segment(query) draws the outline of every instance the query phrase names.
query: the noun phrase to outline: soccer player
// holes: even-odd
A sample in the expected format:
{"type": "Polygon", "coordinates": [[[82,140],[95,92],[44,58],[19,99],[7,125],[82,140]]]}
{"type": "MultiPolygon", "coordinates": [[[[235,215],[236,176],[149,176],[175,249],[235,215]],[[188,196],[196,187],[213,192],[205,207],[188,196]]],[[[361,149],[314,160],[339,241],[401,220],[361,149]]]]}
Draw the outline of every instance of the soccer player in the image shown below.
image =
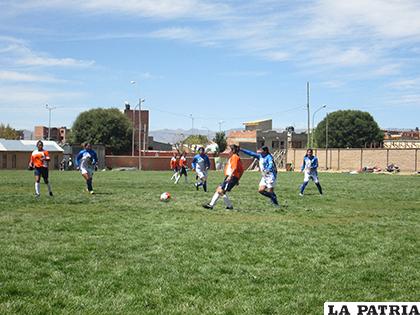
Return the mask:
{"type": "Polygon", "coordinates": [[[304,155],[303,164],[301,168],[301,172],[304,172],[304,181],[300,188],[300,192],[299,195],[303,197],[304,191],[310,179],[312,179],[317,187],[320,194],[321,195],[323,195],[322,188],[319,182],[317,170],[318,166],[318,159],[314,154],[313,156],[313,151],[312,149],[308,149],[305,156],[304,155]]]}
{"type": "Polygon", "coordinates": [[[195,184],[196,190],[199,190],[199,187],[202,186],[204,191],[207,192],[207,183],[208,171],[210,167],[210,161],[206,153],[204,147],[200,147],[198,150],[199,153],[195,156],[194,157],[192,163],[192,169],[196,171],[196,179],[198,180],[195,184]]]}
{"type": "Polygon", "coordinates": [[[260,180],[258,192],[262,195],[270,199],[271,203],[275,206],[279,205],[274,189],[276,185],[277,175],[277,168],[273,156],[271,155],[267,146],[263,146],[261,149],[261,153],[256,153],[252,151],[244,149],[240,149],[240,151],[255,158],[259,160],[259,168],[261,172],[262,176],[261,180],[260,180]]]}
{"type": "Polygon", "coordinates": [[[40,197],[40,178],[42,177],[45,184],[47,185],[49,194],[51,197],[53,194],[49,180],[48,164],[50,160],[48,151],[43,149],[43,142],[40,140],[36,143],[37,149],[32,152],[29,164],[29,169],[34,170],[35,180],[35,197],[40,197]]]}
{"type": "Polygon", "coordinates": [[[182,176],[184,175],[185,177],[185,183],[189,182],[188,181],[187,166],[186,152],[183,152],[180,157],[179,162],[179,175],[175,182],[177,184],[182,176]]]}
{"type": "Polygon", "coordinates": [[[233,206],[226,192],[230,192],[232,188],[239,184],[239,181],[244,171],[242,163],[238,154],[239,152],[239,146],[235,145],[230,145],[230,156],[228,162],[225,167],[225,178],[223,182],[217,187],[216,191],[211,200],[209,204],[204,204],[203,207],[207,209],[213,209],[218,199],[222,196],[227,210],[232,210],[233,206]]]}
{"type": "Polygon", "coordinates": [[[87,189],[88,192],[93,195],[94,193],[92,182],[93,178],[93,174],[97,164],[98,160],[96,152],[92,148],[91,143],[86,143],[82,146],[85,147],[79,153],[76,158],[76,165],[79,169],[83,177],[86,181],[87,189]]]}
{"type": "Polygon", "coordinates": [[[173,174],[171,178],[171,180],[179,178],[179,169],[178,171],[179,164],[178,157],[176,153],[174,153],[173,156],[170,161],[170,167],[172,171],[173,169],[173,174]]]}

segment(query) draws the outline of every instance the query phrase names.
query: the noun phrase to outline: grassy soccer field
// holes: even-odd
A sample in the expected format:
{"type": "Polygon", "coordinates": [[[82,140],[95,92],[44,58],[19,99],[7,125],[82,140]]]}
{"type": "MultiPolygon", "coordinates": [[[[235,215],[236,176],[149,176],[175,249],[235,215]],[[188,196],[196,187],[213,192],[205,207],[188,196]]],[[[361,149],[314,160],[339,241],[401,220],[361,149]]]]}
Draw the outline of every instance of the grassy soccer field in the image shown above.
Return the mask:
{"type": "Polygon", "coordinates": [[[273,209],[267,200],[256,193],[260,175],[256,173],[246,173],[240,184],[230,195],[237,211],[225,211],[222,199],[213,211],[202,209],[201,204],[209,200],[222,173],[210,173],[210,193],[196,192],[192,184],[187,185],[182,182],[176,186],[169,181],[170,172],[100,172],[95,175],[94,185],[97,195],[91,196],[85,193],[83,180],[78,172],[52,172],[50,176],[55,196],[47,198],[45,185],[41,186],[42,197],[37,201],[33,195],[33,174],[27,171],[1,171],[0,180],[0,314],[85,314],[321,314],[324,301],[420,301],[420,177],[410,176],[319,174],[326,196],[319,196],[314,185],[310,183],[303,198],[298,196],[298,186],[302,179],[302,174],[280,173],[277,193],[284,207],[273,209]],[[159,202],[159,195],[165,191],[171,192],[175,199],[167,203],[159,202]]]}

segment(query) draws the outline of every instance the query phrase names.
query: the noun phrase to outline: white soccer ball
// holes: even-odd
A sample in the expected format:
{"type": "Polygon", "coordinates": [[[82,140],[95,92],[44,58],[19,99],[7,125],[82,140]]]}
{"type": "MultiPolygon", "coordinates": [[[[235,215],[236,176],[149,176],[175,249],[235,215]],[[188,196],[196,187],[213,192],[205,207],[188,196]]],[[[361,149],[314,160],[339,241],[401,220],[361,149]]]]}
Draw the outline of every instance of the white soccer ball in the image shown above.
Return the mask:
{"type": "Polygon", "coordinates": [[[160,201],[162,201],[166,202],[170,200],[171,196],[169,192],[165,192],[163,193],[162,193],[160,197],[160,201]]]}

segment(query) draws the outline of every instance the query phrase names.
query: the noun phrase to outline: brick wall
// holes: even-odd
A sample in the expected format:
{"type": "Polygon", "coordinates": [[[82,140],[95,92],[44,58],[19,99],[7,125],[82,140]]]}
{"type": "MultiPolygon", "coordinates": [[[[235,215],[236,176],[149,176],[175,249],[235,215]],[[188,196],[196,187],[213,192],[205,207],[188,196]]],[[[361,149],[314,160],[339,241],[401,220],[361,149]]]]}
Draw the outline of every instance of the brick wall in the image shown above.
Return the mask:
{"type": "MultiPolygon", "coordinates": [[[[314,149],[314,154],[319,158],[319,169],[322,170],[328,169],[349,171],[353,170],[357,170],[363,167],[371,167],[376,166],[384,169],[391,163],[398,165],[402,171],[411,172],[420,171],[420,149],[328,149],[328,152],[324,149],[314,149]]],[[[303,158],[306,153],[306,149],[289,149],[287,153],[287,163],[293,163],[296,169],[300,168],[303,158]]]]}

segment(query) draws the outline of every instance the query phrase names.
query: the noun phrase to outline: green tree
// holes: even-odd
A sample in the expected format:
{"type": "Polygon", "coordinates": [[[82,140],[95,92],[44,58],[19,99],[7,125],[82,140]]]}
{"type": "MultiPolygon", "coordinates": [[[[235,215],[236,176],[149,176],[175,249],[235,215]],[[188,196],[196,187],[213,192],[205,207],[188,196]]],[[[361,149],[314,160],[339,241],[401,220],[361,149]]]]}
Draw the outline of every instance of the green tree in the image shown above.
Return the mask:
{"type": "Polygon", "coordinates": [[[9,125],[9,124],[6,125],[2,123],[1,125],[0,123],[0,138],[12,140],[16,140],[20,139],[20,133],[9,125]]]}
{"type": "Polygon", "coordinates": [[[132,132],[132,125],[128,118],[116,108],[106,109],[99,108],[80,113],[73,124],[71,136],[73,143],[78,143],[89,142],[93,144],[103,144],[114,154],[120,154],[128,152],[131,146],[132,132]]]}
{"type": "Polygon", "coordinates": [[[383,140],[383,134],[374,119],[370,114],[370,113],[357,110],[340,110],[331,113],[318,124],[315,131],[315,140],[318,147],[325,147],[326,143],[326,125],[328,119],[328,147],[337,148],[355,148],[368,147],[372,145],[378,146],[383,140]]]}
{"type": "Polygon", "coordinates": [[[223,152],[226,150],[227,144],[225,133],[225,132],[220,131],[222,132],[218,132],[215,134],[215,138],[213,140],[218,146],[218,152],[223,152]]]}
{"type": "Polygon", "coordinates": [[[206,145],[210,142],[209,141],[207,137],[203,135],[191,135],[184,139],[183,142],[184,144],[191,145],[195,145],[193,144],[205,146],[206,145]]]}

